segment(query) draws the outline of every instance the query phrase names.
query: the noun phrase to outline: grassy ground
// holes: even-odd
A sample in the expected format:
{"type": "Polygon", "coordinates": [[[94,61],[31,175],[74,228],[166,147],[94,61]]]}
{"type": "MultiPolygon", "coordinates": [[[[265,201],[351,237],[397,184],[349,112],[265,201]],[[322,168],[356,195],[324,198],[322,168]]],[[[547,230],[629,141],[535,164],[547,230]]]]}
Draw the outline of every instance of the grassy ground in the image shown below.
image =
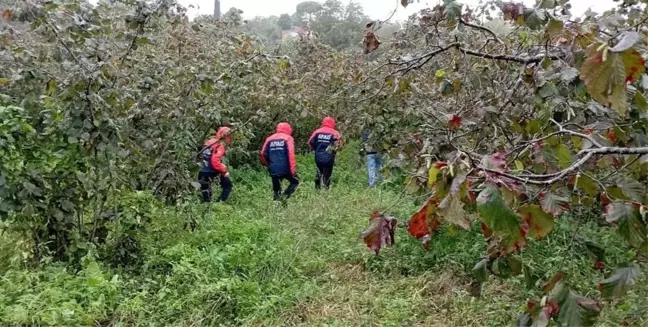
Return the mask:
{"type": "MultiPolygon", "coordinates": [[[[503,281],[492,277],[484,286],[481,298],[471,297],[467,290],[470,269],[486,248],[478,227],[469,232],[444,229],[432,240],[429,252],[424,252],[419,242],[407,235],[406,228],[398,228],[395,247],[384,249],[378,257],[364,246],[358,235],[367,225],[371,210],[387,208],[404,223],[416,207],[415,199],[403,197],[390,185],[372,189],[366,187],[366,173],[358,165],[352,149],[341,155],[332,191],[318,193],[313,188],[314,165],[309,157],[298,158],[303,184],[285,209],[271,201],[270,179],[262,172],[241,169],[233,172],[235,188],[229,205],[189,203],[178,207],[164,207],[145,194],[131,195],[150,205],[143,211],[153,219],[149,232],[142,238],[141,269],[127,271],[109,267],[90,253],[78,273],[61,264],[44,262],[37,268],[27,268],[22,263],[21,241],[6,232],[0,239],[0,325],[89,326],[460,326],[513,325],[530,296],[539,294],[537,290],[527,291],[521,277],[503,281]],[[200,226],[196,231],[183,230],[182,225],[190,218],[198,219],[200,226]]],[[[564,254],[565,245],[570,242],[574,222],[564,217],[546,240],[534,242],[520,255],[544,281],[560,268],[568,273],[571,283],[585,295],[598,298],[597,284],[604,275],[594,270],[586,253],[577,247],[564,254]]],[[[610,326],[625,323],[638,326],[648,324],[648,280],[645,273],[623,301],[605,304],[598,326],[610,326]]],[[[610,266],[628,259],[631,254],[616,235],[592,221],[580,228],[582,233],[606,246],[610,266]]]]}

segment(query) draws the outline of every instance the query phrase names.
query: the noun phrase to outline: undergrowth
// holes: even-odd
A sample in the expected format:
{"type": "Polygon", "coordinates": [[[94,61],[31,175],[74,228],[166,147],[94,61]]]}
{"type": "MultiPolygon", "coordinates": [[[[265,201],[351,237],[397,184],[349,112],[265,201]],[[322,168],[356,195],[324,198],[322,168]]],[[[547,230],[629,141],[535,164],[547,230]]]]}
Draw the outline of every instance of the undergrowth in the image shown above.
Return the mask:
{"type": "MultiPolygon", "coordinates": [[[[331,191],[316,192],[313,187],[314,165],[310,156],[299,157],[300,188],[285,208],[271,201],[271,182],[264,172],[243,168],[231,172],[235,187],[229,204],[201,204],[193,198],[176,206],[166,206],[144,191],[123,196],[124,208],[151,220],[145,233],[139,233],[132,253],[120,253],[135,257],[135,266],[123,267],[113,264],[116,254],[91,248],[79,269],[45,259],[36,265],[27,263],[29,243],[5,231],[0,238],[0,325],[7,326],[387,326],[513,325],[529,297],[540,294],[537,287],[527,290],[523,276],[502,280],[491,278],[483,287],[480,298],[469,293],[470,270],[486,249],[478,224],[469,232],[445,228],[432,238],[429,251],[425,252],[419,242],[407,235],[406,220],[416,208],[417,199],[400,194],[397,181],[378,188],[366,188],[366,174],[358,162],[354,148],[341,152],[331,191]],[[400,220],[395,247],[385,249],[377,256],[366,248],[359,237],[372,210],[386,209],[400,220]],[[198,222],[197,229],[183,228],[190,219],[198,222]]],[[[572,285],[592,298],[600,298],[599,294],[586,294],[605,274],[593,268],[593,262],[577,244],[570,247],[577,218],[563,216],[548,238],[533,243],[521,253],[522,260],[533,268],[538,287],[558,270],[566,272],[572,285]]],[[[599,326],[648,324],[648,281],[645,273],[622,301],[604,303],[599,326]]],[[[606,248],[609,267],[633,256],[618,236],[593,218],[582,222],[579,234],[596,240],[606,248]]]]}

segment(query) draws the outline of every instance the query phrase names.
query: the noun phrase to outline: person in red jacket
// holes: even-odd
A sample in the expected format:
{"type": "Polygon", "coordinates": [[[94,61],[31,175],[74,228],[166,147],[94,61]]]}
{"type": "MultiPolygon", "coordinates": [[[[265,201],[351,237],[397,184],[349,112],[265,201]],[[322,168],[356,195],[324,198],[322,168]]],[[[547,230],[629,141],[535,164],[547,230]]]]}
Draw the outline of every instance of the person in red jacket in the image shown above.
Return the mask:
{"type": "Polygon", "coordinates": [[[336,151],[341,145],[341,137],[339,132],[335,130],[336,122],[332,117],[325,117],[320,128],[316,129],[309,138],[308,145],[311,151],[315,152],[315,161],[317,167],[315,185],[316,189],[320,189],[323,179],[324,186],[328,189],[330,186],[331,178],[335,161],[336,151]]]}
{"type": "Polygon", "coordinates": [[[202,167],[197,178],[201,188],[202,202],[211,202],[212,196],[211,184],[216,177],[220,177],[220,183],[222,191],[218,201],[226,201],[233,187],[226,165],[221,162],[226,153],[226,146],[231,142],[230,127],[220,127],[215,136],[205,141],[202,156],[202,167]]]}
{"type": "Polygon", "coordinates": [[[272,183],[275,201],[284,200],[290,197],[295,191],[299,184],[299,178],[297,174],[296,166],[294,140],[292,136],[292,128],[288,123],[282,122],[277,125],[275,133],[266,139],[260,152],[260,159],[263,165],[266,166],[272,179],[272,183]],[[284,179],[288,180],[290,184],[282,195],[281,190],[281,183],[284,179]]]}

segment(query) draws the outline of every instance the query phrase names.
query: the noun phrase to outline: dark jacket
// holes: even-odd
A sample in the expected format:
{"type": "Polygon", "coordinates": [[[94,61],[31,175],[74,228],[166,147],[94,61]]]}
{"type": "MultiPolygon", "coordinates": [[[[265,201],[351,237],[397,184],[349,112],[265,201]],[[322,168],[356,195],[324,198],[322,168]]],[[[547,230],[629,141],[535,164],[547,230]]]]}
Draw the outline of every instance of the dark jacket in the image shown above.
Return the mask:
{"type": "Polygon", "coordinates": [[[375,143],[369,130],[364,130],[362,134],[361,141],[362,139],[362,149],[364,150],[365,154],[375,154],[377,153],[377,149],[374,145],[375,143]]]}
{"type": "Polygon", "coordinates": [[[271,176],[294,176],[296,173],[296,166],[294,140],[292,136],[292,129],[290,125],[284,122],[285,123],[279,123],[276,128],[276,133],[268,137],[265,141],[260,153],[260,159],[263,165],[267,167],[271,176]]]}
{"type": "Polygon", "coordinates": [[[322,126],[313,132],[309,139],[308,144],[310,150],[315,152],[315,161],[319,164],[330,164],[334,163],[336,152],[333,148],[341,145],[341,140],[340,133],[335,128],[336,123],[334,119],[330,117],[325,117],[322,122],[322,126]]]}

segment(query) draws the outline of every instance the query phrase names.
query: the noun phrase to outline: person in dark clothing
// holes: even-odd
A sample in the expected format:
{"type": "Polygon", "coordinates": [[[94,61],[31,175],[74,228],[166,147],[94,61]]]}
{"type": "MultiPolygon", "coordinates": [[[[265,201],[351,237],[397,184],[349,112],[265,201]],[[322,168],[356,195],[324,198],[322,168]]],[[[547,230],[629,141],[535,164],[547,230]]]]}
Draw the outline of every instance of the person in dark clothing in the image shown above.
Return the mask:
{"type": "Polygon", "coordinates": [[[267,167],[272,180],[272,184],[275,201],[285,200],[293,194],[299,185],[299,178],[297,174],[296,166],[294,140],[292,136],[292,128],[287,122],[277,124],[276,133],[270,136],[266,139],[260,152],[260,159],[263,165],[267,167]],[[281,189],[283,180],[288,180],[290,184],[282,195],[281,189]]]}
{"type": "Polygon", "coordinates": [[[218,131],[215,137],[208,139],[204,144],[205,149],[202,153],[202,167],[198,176],[198,180],[201,190],[201,197],[203,202],[211,202],[212,198],[212,193],[211,186],[215,178],[219,176],[222,190],[221,194],[218,199],[219,203],[227,200],[233,187],[227,167],[221,162],[226,153],[226,146],[230,144],[231,138],[229,134],[231,128],[225,127],[221,127],[218,131]]]}
{"type": "Polygon", "coordinates": [[[327,117],[323,119],[321,127],[315,130],[309,138],[308,145],[311,151],[315,152],[315,161],[317,167],[315,185],[316,189],[320,189],[323,181],[325,188],[330,188],[331,177],[333,172],[333,168],[335,163],[336,151],[341,145],[341,140],[340,133],[335,128],[335,120],[331,117],[327,117]]]}
{"type": "Polygon", "coordinates": [[[378,181],[382,178],[380,172],[382,164],[381,161],[381,157],[376,146],[374,145],[375,141],[371,134],[370,130],[365,130],[362,134],[362,146],[361,150],[366,157],[368,176],[368,182],[370,187],[375,186],[377,181],[378,181]]]}

